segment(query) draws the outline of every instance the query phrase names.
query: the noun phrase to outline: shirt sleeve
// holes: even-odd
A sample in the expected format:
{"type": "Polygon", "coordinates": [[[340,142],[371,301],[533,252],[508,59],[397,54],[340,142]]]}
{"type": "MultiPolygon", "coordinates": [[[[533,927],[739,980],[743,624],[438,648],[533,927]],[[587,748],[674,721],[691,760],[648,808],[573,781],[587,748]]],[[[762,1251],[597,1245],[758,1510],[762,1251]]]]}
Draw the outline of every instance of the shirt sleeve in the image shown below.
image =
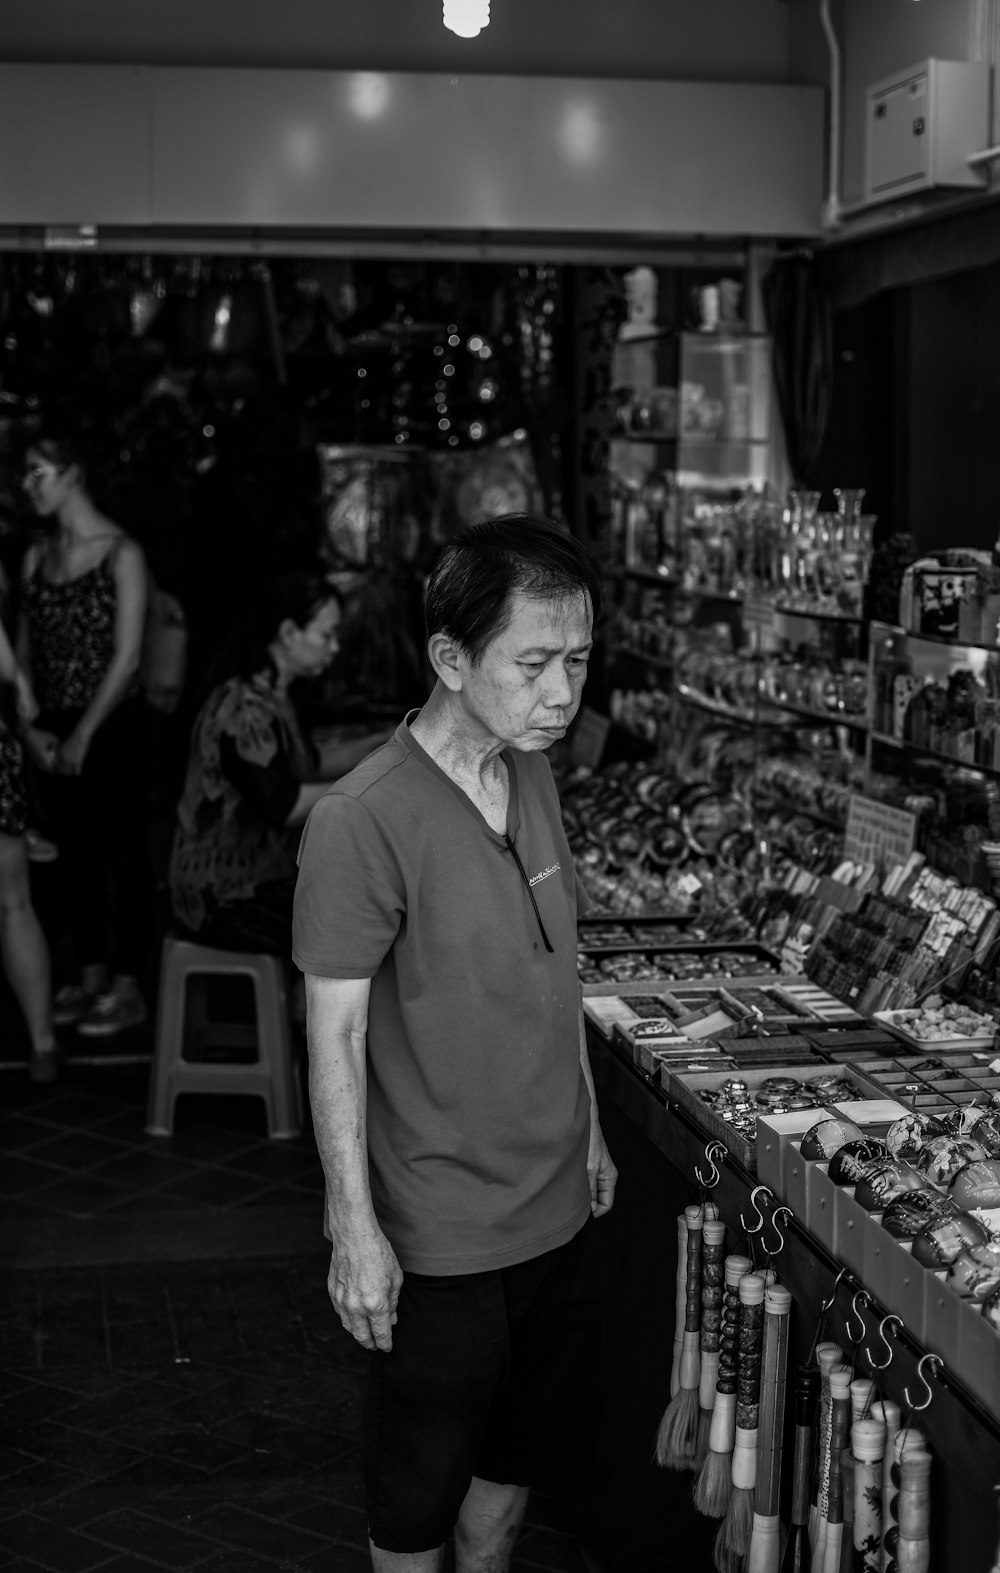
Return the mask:
{"type": "Polygon", "coordinates": [[[400,931],[406,912],[405,888],[398,861],[378,821],[359,799],[333,790],[320,800],[311,811],[301,838],[293,920],[293,959],[301,971],[312,975],[346,979],[373,978],[400,931]]]}
{"type": "Polygon", "coordinates": [[[241,754],[235,739],[224,731],[219,737],[219,763],[221,772],[236,788],[256,814],[268,824],[279,829],[285,826],[288,816],[298,797],[300,783],[292,768],[285,750],[278,741],[275,751],[266,764],[251,761],[241,754]]]}

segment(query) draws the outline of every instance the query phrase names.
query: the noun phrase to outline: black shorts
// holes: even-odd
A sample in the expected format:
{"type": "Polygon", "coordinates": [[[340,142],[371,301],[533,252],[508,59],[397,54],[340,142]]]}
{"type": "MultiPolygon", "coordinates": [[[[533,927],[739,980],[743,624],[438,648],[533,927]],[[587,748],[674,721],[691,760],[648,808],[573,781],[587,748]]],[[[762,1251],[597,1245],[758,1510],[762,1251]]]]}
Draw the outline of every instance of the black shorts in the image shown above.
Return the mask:
{"type": "Polygon", "coordinates": [[[364,1469],[371,1541],[382,1550],[413,1553],[435,1549],[449,1538],[472,1478],[555,1491],[588,1468],[598,1428],[599,1296],[593,1219],[566,1245],[528,1261],[495,1271],[450,1277],[404,1274],[392,1351],[370,1353],[364,1424],[364,1469]]]}

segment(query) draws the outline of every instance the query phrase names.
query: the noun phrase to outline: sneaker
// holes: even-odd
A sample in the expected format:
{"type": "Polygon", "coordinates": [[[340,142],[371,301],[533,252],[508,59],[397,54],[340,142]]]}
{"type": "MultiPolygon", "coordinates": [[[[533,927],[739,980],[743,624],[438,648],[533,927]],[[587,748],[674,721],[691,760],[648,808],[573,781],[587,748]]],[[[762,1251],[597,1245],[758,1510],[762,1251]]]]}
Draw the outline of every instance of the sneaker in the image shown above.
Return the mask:
{"type": "Polygon", "coordinates": [[[51,863],[59,858],[59,849],[53,842],[42,836],[40,832],[29,826],[24,833],[24,837],[28,859],[33,862],[40,863],[51,863]]]}
{"type": "Polygon", "coordinates": [[[68,984],[59,989],[54,998],[52,1008],[52,1021],[55,1026],[67,1026],[79,1022],[89,1011],[94,1001],[95,996],[89,993],[78,984],[68,984]]]}
{"type": "Polygon", "coordinates": [[[88,1012],[78,1023],[78,1033],[92,1037],[111,1036],[140,1025],[147,1020],[147,1012],[143,997],[138,993],[118,993],[112,990],[98,995],[93,1001],[88,1012]]]}

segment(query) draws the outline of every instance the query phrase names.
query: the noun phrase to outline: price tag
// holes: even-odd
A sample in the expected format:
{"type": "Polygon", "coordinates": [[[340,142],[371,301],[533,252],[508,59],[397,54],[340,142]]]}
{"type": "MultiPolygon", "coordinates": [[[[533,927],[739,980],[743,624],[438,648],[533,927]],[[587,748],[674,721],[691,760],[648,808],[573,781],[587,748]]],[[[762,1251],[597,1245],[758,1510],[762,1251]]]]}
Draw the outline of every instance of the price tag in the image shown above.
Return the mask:
{"type": "Polygon", "coordinates": [[[851,862],[875,864],[891,867],[904,863],[913,851],[916,832],[916,816],[910,812],[858,794],[851,794],[845,836],[844,855],[851,862]]]}

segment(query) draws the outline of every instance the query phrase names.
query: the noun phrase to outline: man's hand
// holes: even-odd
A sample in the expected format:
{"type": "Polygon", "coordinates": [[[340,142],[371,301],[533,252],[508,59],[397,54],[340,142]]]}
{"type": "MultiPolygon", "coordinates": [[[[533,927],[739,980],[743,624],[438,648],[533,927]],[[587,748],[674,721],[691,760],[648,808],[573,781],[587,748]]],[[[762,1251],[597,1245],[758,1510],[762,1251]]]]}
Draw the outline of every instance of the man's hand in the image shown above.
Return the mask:
{"type": "Polygon", "coordinates": [[[592,1216],[597,1219],[609,1212],[613,1206],[618,1173],[608,1151],[598,1120],[594,1117],[591,1122],[591,1130],[588,1157],[588,1175],[590,1187],[592,1216]]]}
{"type": "Polygon", "coordinates": [[[334,1241],[328,1278],[328,1289],[331,1300],[345,1329],[365,1348],[387,1351],[392,1348],[392,1329],[397,1319],[396,1311],[403,1275],[391,1246],[380,1230],[374,1229],[360,1241],[334,1241]]]}

